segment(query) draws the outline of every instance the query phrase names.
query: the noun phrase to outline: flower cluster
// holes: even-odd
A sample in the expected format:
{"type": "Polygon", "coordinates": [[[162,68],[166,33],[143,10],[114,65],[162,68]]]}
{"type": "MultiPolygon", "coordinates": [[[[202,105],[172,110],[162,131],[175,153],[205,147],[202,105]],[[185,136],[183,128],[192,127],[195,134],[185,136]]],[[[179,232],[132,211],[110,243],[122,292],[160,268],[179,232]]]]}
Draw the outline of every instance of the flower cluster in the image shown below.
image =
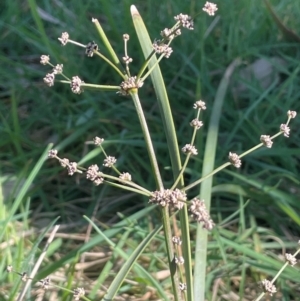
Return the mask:
{"type": "Polygon", "coordinates": [[[85,295],[85,291],[84,288],[76,288],[74,291],[73,297],[74,295],[74,300],[76,301],[81,300],[79,299],[85,295]]]}
{"type": "Polygon", "coordinates": [[[193,218],[199,223],[203,223],[203,228],[207,229],[208,230],[212,230],[214,226],[215,225],[213,221],[210,217],[209,213],[206,208],[204,201],[197,198],[194,198],[191,202],[190,208],[189,209],[193,218]]]}
{"type": "Polygon", "coordinates": [[[165,189],[167,190],[153,192],[151,197],[148,203],[152,203],[157,204],[163,207],[170,206],[171,206],[178,209],[182,209],[187,198],[185,193],[182,191],[176,188],[175,190],[165,189]]]}
{"type": "Polygon", "coordinates": [[[231,164],[237,168],[240,168],[242,164],[241,161],[239,157],[236,153],[232,153],[230,152],[228,157],[231,164]]]}
{"type": "Polygon", "coordinates": [[[48,158],[56,158],[60,163],[62,167],[67,168],[68,174],[68,175],[72,175],[76,172],[80,172],[80,173],[82,172],[77,169],[77,163],[75,162],[70,162],[69,159],[65,158],[62,159],[57,156],[57,150],[56,150],[53,149],[48,152],[48,158]]]}
{"type": "Polygon", "coordinates": [[[152,46],[153,46],[154,51],[158,54],[165,54],[163,55],[167,58],[169,58],[171,54],[173,51],[171,47],[170,47],[166,44],[155,41],[152,46]]]}
{"type": "Polygon", "coordinates": [[[136,76],[132,76],[134,77],[130,77],[125,81],[124,81],[120,84],[120,88],[121,88],[119,92],[122,95],[129,95],[129,91],[133,89],[137,89],[143,86],[143,81],[142,81],[139,79],[138,81],[136,76]]]}
{"type": "Polygon", "coordinates": [[[88,57],[92,57],[95,52],[98,51],[98,45],[93,41],[91,42],[90,42],[87,44],[85,52],[88,57]]]}
{"type": "Polygon", "coordinates": [[[72,92],[76,94],[81,94],[83,91],[82,84],[84,84],[84,80],[83,82],[78,76],[74,76],[74,78],[73,76],[70,84],[72,92]]]}
{"type": "Polygon", "coordinates": [[[275,292],[276,294],[277,290],[275,286],[274,286],[272,282],[266,279],[262,280],[262,285],[264,286],[264,290],[270,294],[272,296],[275,292]]]}
{"type": "Polygon", "coordinates": [[[119,178],[121,182],[130,182],[132,179],[131,175],[129,173],[125,172],[121,174],[120,174],[119,178]]]}
{"type": "Polygon", "coordinates": [[[89,166],[86,174],[86,178],[90,180],[97,186],[101,184],[104,180],[101,173],[99,171],[99,167],[96,165],[93,165],[89,166]]]}
{"type": "Polygon", "coordinates": [[[204,101],[200,100],[199,100],[195,102],[193,106],[194,109],[197,109],[206,110],[206,103],[204,101]]]}
{"type": "Polygon", "coordinates": [[[180,22],[181,25],[186,28],[190,30],[193,30],[194,28],[194,24],[192,19],[193,18],[189,16],[181,13],[173,18],[175,19],[175,20],[180,22]]]}
{"type": "Polygon", "coordinates": [[[112,167],[117,161],[117,159],[116,158],[112,156],[109,156],[105,159],[104,160],[103,166],[108,167],[112,167]]]}
{"type": "Polygon", "coordinates": [[[186,144],[182,149],[183,153],[187,154],[196,155],[198,154],[198,152],[196,148],[194,148],[196,147],[190,144],[186,144]]]}
{"type": "Polygon", "coordinates": [[[214,16],[215,13],[218,9],[216,4],[210,2],[206,2],[204,6],[203,11],[204,11],[210,16],[214,16]]]}
{"type": "Polygon", "coordinates": [[[160,33],[162,37],[166,40],[172,40],[176,37],[180,35],[181,35],[181,31],[180,28],[176,28],[178,29],[172,31],[171,29],[165,28],[165,29],[160,32],[162,33],[160,33]]]}

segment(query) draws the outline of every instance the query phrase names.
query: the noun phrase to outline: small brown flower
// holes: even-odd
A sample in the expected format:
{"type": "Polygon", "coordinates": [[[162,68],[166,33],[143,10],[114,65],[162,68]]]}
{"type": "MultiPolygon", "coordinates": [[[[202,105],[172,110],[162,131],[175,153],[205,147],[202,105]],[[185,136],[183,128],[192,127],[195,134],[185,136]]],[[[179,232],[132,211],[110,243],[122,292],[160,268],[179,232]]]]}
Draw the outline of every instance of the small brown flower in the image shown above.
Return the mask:
{"type": "Polygon", "coordinates": [[[61,37],[57,39],[60,41],[63,46],[64,46],[68,43],[69,35],[67,32],[63,32],[65,33],[62,33],[61,37]]]}
{"type": "Polygon", "coordinates": [[[272,140],[271,140],[269,135],[261,135],[260,140],[264,145],[265,146],[268,148],[271,148],[273,143],[272,140]]]}
{"type": "Polygon", "coordinates": [[[182,209],[186,200],[186,196],[185,192],[181,191],[180,190],[176,188],[175,190],[166,189],[162,191],[156,191],[152,193],[152,196],[149,201],[151,203],[157,204],[163,207],[168,206],[168,205],[173,207],[177,209],[182,209]]]}
{"type": "Polygon", "coordinates": [[[187,284],[185,283],[179,283],[179,287],[180,291],[186,291],[187,289],[187,284]]]}
{"type": "Polygon", "coordinates": [[[230,151],[229,156],[230,157],[228,157],[231,164],[237,168],[240,168],[242,164],[240,158],[239,160],[239,156],[235,153],[231,153],[230,151]]]}
{"type": "Polygon", "coordinates": [[[49,55],[42,55],[40,58],[40,63],[43,65],[45,65],[49,63],[50,59],[49,55]]]}
{"type": "Polygon", "coordinates": [[[71,84],[70,84],[72,92],[76,94],[81,94],[79,93],[83,92],[83,90],[81,86],[83,83],[84,85],[84,81],[81,80],[78,76],[74,76],[73,78],[72,76],[71,84]]]}
{"type": "Polygon", "coordinates": [[[9,273],[13,271],[13,266],[12,265],[8,265],[6,269],[7,272],[9,273]]]}
{"type": "Polygon", "coordinates": [[[195,102],[193,106],[194,109],[199,109],[206,110],[206,105],[204,101],[200,100],[199,100],[195,102]]]}
{"type": "Polygon", "coordinates": [[[264,290],[270,294],[271,297],[274,293],[278,292],[277,291],[276,288],[271,281],[270,281],[266,279],[265,278],[262,282],[263,287],[264,285],[264,290]]]}
{"type": "Polygon", "coordinates": [[[56,158],[58,151],[54,149],[50,150],[49,150],[48,154],[48,158],[56,158]]]}
{"type": "Polygon", "coordinates": [[[125,81],[124,81],[120,84],[120,88],[121,88],[119,92],[117,92],[121,94],[122,95],[128,95],[130,90],[135,89],[137,89],[143,86],[143,81],[139,80],[137,80],[136,76],[132,76],[134,77],[130,77],[125,81]]]}
{"type": "Polygon", "coordinates": [[[206,11],[204,12],[208,13],[209,16],[214,16],[215,13],[218,9],[216,4],[210,2],[206,2],[204,6],[203,11],[206,11]]]}
{"type": "Polygon", "coordinates": [[[91,42],[89,42],[86,46],[85,54],[89,57],[92,57],[94,53],[94,52],[98,51],[98,45],[93,41],[91,42]]]}
{"type": "Polygon", "coordinates": [[[47,277],[46,278],[39,281],[39,283],[41,283],[42,288],[46,290],[49,288],[50,284],[50,279],[51,278],[47,277]]]}
{"type": "Polygon", "coordinates": [[[199,119],[193,119],[190,123],[190,125],[198,130],[199,129],[203,126],[203,122],[198,120],[199,119]]]}
{"type": "Polygon", "coordinates": [[[292,254],[286,253],[285,256],[287,262],[292,266],[294,266],[297,262],[296,258],[292,254]]]}
{"type": "Polygon", "coordinates": [[[287,113],[288,117],[292,119],[295,118],[297,114],[296,111],[291,111],[290,109],[287,113]]]}
{"type": "Polygon", "coordinates": [[[100,146],[104,141],[104,139],[102,138],[100,138],[96,136],[93,140],[95,145],[100,146]]]}
{"type": "Polygon", "coordinates": [[[169,41],[174,39],[176,37],[180,35],[181,35],[181,31],[180,28],[179,28],[174,31],[175,30],[171,31],[173,30],[166,28],[160,32],[161,36],[166,40],[170,40],[169,41]]]}
{"type": "Polygon", "coordinates": [[[282,131],[284,136],[287,137],[289,137],[290,132],[290,128],[285,124],[281,124],[280,129],[280,131],[282,131]]]}
{"type": "Polygon", "coordinates": [[[175,255],[175,264],[180,265],[184,264],[184,258],[182,256],[176,257],[175,255]]]}
{"type": "Polygon", "coordinates": [[[77,170],[77,163],[75,162],[70,162],[67,166],[68,175],[73,175],[77,170]]]}
{"type": "Polygon", "coordinates": [[[165,54],[163,55],[167,58],[169,58],[172,52],[173,52],[172,48],[167,45],[168,44],[160,43],[155,41],[152,45],[154,50],[157,54],[165,54]]]}
{"type": "Polygon", "coordinates": [[[79,299],[85,295],[85,291],[84,288],[76,288],[74,291],[73,297],[74,295],[74,300],[76,301],[81,300],[79,299]]]}
{"type": "Polygon", "coordinates": [[[194,24],[192,18],[190,16],[182,14],[181,12],[180,14],[174,17],[175,20],[180,22],[181,25],[186,28],[190,30],[193,30],[194,28],[194,24]]]}
{"type": "Polygon", "coordinates": [[[110,167],[112,167],[117,161],[117,159],[116,158],[112,156],[108,156],[104,161],[103,166],[110,167]]]}
{"type": "Polygon", "coordinates": [[[43,79],[44,82],[50,87],[54,85],[55,75],[54,73],[48,73],[43,79]]]}
{"type": "Polygon", "coordinates": [[[183,153],[187,154],[196,155],[198,154],[198,152],[196,148],[194,148],[196,147],[190,144],[186,144],[182,149],[183,153]]]}
{"type": "Polygon", "coordinates": [[[63,71],[63,64],[57,64],[53,69],[53,74],[61,74],[63,71]]]}
{"type": "Polygon", "coordinates": [[[172,242],[176,245],[181,245],[182,244],[182,240],[179,238],[181,237],[175,236],[172,237],[172,242]]]}
{"type": "Polygon", "coordinates": [[[189,209],[191,213],[192,218],[196,220],[199,223],[203,223],[203,228],[207,229],[208,230],[212,230],[214,226],[215,225],[213,221],[210,217],[209,213],[206,208],[204,201],[197,198],[194,198],[191,202],[190,208],[189,209]]]}
{"type": "Polygon", "coordinates": [[[123,34],[123,39],[124,41],[128,41],[130,38],[129,34],[123,34]]]}
{"type": "Polygon", "coordinates": [[[123,181],[127,182],[132,180],[130,179],[132,179],[130,174],[126,172],[123,173],[119,175],[119,179],[123,182],[123,181]]]}

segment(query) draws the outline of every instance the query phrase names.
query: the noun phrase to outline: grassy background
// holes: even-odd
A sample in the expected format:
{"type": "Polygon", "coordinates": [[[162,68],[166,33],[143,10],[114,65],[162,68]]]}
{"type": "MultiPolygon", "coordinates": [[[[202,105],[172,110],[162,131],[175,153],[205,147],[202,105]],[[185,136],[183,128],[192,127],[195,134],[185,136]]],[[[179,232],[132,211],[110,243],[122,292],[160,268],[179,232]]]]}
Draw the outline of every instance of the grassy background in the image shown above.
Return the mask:
{"type": "MultiPolygon", "coordinates": [[[[13,237],[17,243],[8,248],[3,245],[2,268],[18,257],[18,269],[32,264],[27,247],[35,240],[36,234],[19,241],[20,231],[36,229],[46,226],[59,215],[66,233],[82,233],[86,224],[81,215],[91,216],[98,205],[96,219],[111,224],[118,220],[117,211],[127,215],[140,212],[148,201],[109,187],[94,187],[82,177],[69,177],[54,160],[46,161],[15,209],[16,187],[22,186],[49,143],[58,146],[60,156],[75,161],[85,158],[85,166],[102,163],[103,155],[91,151],[95,148],[89,143],[95,135],[106,138],[105,148],[107,153],[118,157],[118,169],[131,173],[135,181],[151,190],[156,188],[150,172],[150,164],[145,156],[145,147],[131,100],[111,93],[85,91],[82,95],[73,95],[68,87],[57,83],[50,89],[41,80],[50,69],[39,64],[41,54],[50,54],[52,64],[64,64],[64,72],[70,77],[78,74],[86,83],[119,85],[120,80],[105,63],[95,57],[87,59],[82,50],[72,45],[61,47],[57,39],[63,31],[68,31],[72,39],[85,44],[92,40],[100,41],[91,20],[92,16],[99,19],[118,55],[123,56],[122,33],[130,33],[129,54],[133,59],[131,70],[133,74],[137,72],[143,60],[133,27],[129,10],[131,4],[135,4],[143,17],[152,38],[159,38],[159,31],[174,24],[173,16],[181,12],[194,15],[201,10],[205,1],[73,1],[71,6],[67,1],[41,1],[37,4],[32,1],[5,1],[1,2],[0,91],[0,126],[1,136],[0,171],[4,197],[2,203],[3,221],[12,211],[15,219],[11,226],[2,222],[2,243],[13,237]]],[[[245,82],[236,71],[226,98],[221,122],[216,167],[226,161],[229,151],[242,152],[257,144],[261,134],[276,134],[280,124],[285,122],[287,109],[300,111],[299,93],[299,41],[292,40],[281,32],[261,0],[217,1],[219,9],[215,19],[202,14],[195,20],[195,31],[185,31],[173,44],[174,53],[161,64],[173,111],[180,145],[187,143],[191,133],[189,122],[195,116],[191,105],[199,98],[205,100],[208,108],[203,117],[207,125],[216,90],[227,66],[238,56],[244,61],[241,70],[261,58],[269,60],[274,57],[284,59],[284,64],[272,62],[274,77],[269,77],[271,84],[263,88],[254,77],[245,82]],[[236,90],[242,81],[245,87],[242,92],[236,90]]],[[[255,250],[260,254],[280,254],[282,245],[293,248],[299,237],[300,218],[299,214],[300,132],[299,122],[297,118],[291,122],[291,138],[280,137],[275,141],[272,149],[262,149],[244,158],[242,169],[237,172],[232,168],[215,176],[212,210],[215,221],[222,226],[212,238],[209,257],[208,292],[216,278],[223,279],[218,294],[245,290],[243,286],[237,287],[229,276],[244,275],[248,286],[260,280],[261,273],[273,274],[277,267],[261,266],[261,259],[252,254],[241,258],[237,249],[228,249],[222,238],[245,243],[245,248],[255,250]],[[222,223],[229,216],[243,206],[247,199],[251,200],[243,213],[222,223]],[[274,242],[272,237],[277,237],[282,243],[274,242]],[[245,270],[240,261],[247,265],[245,270]]],[[[165,140],[152,86],[149,80],[141,90],[141,97],[157,152],[166,186],[171,184],[170,164],[165,147],[165,140]]],[[[300,35],[300,2],[292,0],[276,0],[271,3],[284,24],[300,35]]],[[[200,176],[202,163],[200,154],[188,167],[186,179],[192,181],[200,176]]],[[[76,246],[82,245],[82,241],[61,240],[62,247],[57,249],[61,258],[76,246]]],[[[145,231],[159,217],[152,211],[152,216],[139,221],[145,231]]],[[[292,286],[281,283],[286,300],[294,300],[292,286]]],[[[197,141],[199,153],[205,147],[205,126],[197,141]]],[[[13,279],[1,272],[0,281],[9,284],[13,279]]],[[[50,262],[46,265],[52,271],[59,267],[50,262]]],[[[134,235],[130,241],[136,244],[134,235]]],[[[153,270],[161,268],[154,265],[153,270]]]]}

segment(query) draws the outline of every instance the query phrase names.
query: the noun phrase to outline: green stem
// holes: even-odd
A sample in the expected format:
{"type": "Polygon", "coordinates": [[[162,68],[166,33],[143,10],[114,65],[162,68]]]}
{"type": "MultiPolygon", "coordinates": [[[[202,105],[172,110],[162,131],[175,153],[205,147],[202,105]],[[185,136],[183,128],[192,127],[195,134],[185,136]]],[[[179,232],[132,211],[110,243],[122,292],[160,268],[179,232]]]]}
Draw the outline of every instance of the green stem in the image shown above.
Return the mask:
{"type": "MultiPolygon", "coordinates": [[[[164,188],[159,169],[151,138],[148,127],[141,104],[139,98],[138,94],[137,89],[133,89],[129,92],[132,98],[139,118],[147,148],[151,163],[155,178],[158,189],[162,191],[164,188]]],[[[169,214],[168,207],[163,207],[165,208],[161,208],[163,228],[166,241],[166,246],[171,275],[172,284],[174,289],[175,300],[181,300],[180,295],[178,274],[176,270],[176,266],[174,260],[174,254],[172,238],[172,233],[170,223],[170,219],[169,214]]]]}
{"type": "Polygon", "coordinates": [[[150,134],[146,120],[144,114],[139,98],[138,94],[137,89],[132,89],[131,91],[130,89],[130,94],[133,100],[139,120],[141,125],[149,156],[152,168],[154,173],[157,186],[159,190],[163,190],[164,188],[157,161],[155,152],[153,146],[150,134]]]}

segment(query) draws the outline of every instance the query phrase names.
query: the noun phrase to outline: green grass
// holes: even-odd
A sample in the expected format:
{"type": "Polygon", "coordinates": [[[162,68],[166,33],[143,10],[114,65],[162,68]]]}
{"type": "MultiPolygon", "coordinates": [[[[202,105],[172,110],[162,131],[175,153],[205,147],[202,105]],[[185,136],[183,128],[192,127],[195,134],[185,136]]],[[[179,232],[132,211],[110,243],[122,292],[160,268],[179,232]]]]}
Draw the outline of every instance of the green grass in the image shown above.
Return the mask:
{"type": "MultiPolygon", "coordinates": [[[[40,169],[39,161],[50,142],[57,146],[60,155],[74,161],[84,160],[84,165],[101,164],[104,155],[87,142],[97,135],[105,138],[104,151],[118,158],[118,169],[132,173],[134,180],[151,191],[156,190],[142,135],[131,99],[118,96],[114,93],[86,91],[80,95],[72,94],[68,86],[57,83],[50,89],[42,81],[49,68],[39,64],[40,54],[50,54],[52,64],[64,63],[64,70],[69,76],[78,75],[87,83],[119,85],[121,79],[98,57],[87,58],[82,50],[72,45],[61,47],[57,39],[63,31],[68,31],[73,39],[85,44],[92,40],[99,42],[99,48],[105,52],[91,18],[98,17],[119,57],[123,56],[122,33],[130,33],[129,54],[133,58],[132,73],[137,72],[143,60],[129,11],[131,4],[136,4],[153,39],[159,38],[159,31],[174,24],[173,16],[181,12],[193,15],[200,11],[205,1],[100,1],[73,1],[72,6],[65,1],[60,2],[38,1],[38,6],[53,18],[48,22],[35,12],[36,4],[32,1],[5,1],[1,4],[0,89],[0,181],[5,192],[0,204],[1,220],[0,232],[2,239],[0,280],[6,292],[18,280],[18,276],[5,273],[6,265],[13,263],[15,269],[21,272],[30,271],[42,247],[34,255],[30,252],[37,240],[39,229],[46,227],[59,216],[64,232],[70,234],[85,233],[87,223],[82,216],[91,217],[97,207],[96,220],[116,230],[105,234],[115,242],[124,235],[117,223],[124,219],[116,214],[121,211],[127,218],[134,213],[139,216],[130,219],[136,232],[131,233],[122,247],[128,254],[159,222],[160,217],[158,211],[144,212],[149,205],[147,199],[107,186],[95,187],[83,177],[71,177],[53,160],[46,160],[40,169]],[[10,247],[3,244],[11,239],[15,242],[10,247]],[[23,237],[21,232],[35,230],[23,237]],[[8,185],[7,176],[12,178],[8,185]]],[[[241,79],[236,71],[226,95],[221,116],[215,167],[226,162],[229,150],[240,153],[257,144],[261,134],[275,134],[286,119],[286,112],[290,109],[300,112],[300,63],[299,43],[287,39],[278,28],[262,1],[255,0],[231,1],[218,2],[217,20],[202,14],[196,19],[194,31],[186,31],[174,41],[172,57],[162,60],[161,68],[168,91],[180,147],[187,143],[192,133],[189,123],[195,116],[191,105],[201,97],[208,105],[203,115],[204,126],[197,136],[198,157],[190,162],[185,177],[187,184],[201,176],[202,161],[210,115],[217,89],[227,67],[237,56],[243,60],[242,68],[261,58],[281,57],[285,62],[283,66],[273,63],[275,70],[280,70],[279,79],[273,79],[270,87],[262,88],[253,78],[245,84],[247,88],[240,94],[233,91],[241,79]],[[212,23],[213,29],[206,33],[212,23]]],[[[273,276],[281,267],[279,257],[283,245],[293,254],[299,235],[300,126],[297,118],[291,121],[291,135],[289,139],[279,136],[271,149],[262,148],[244,158],[241,171],[230,167],[214,176],[213,183],[211,213],[219,229],[209,236],[208,252],[207,299],[212,300],[212,288],[217,278],[222,280],[217,292],[219,296],[231,292],[252,300],[256,296],[249,296],[247,288],[259,292],[258,282],[264,278],[273,276]],[[242,277],[240,281],[232,282],[234,276],[242,277]]],[[[73,275],[72,266],[66,267],[65,263],[74,264],[78,261],[77,252],[100,250],[107,253],[107,243],[94,234],[88,245],[77,239],[57,238],[55,247],[45,261],[39,275],[43,277],[64,267],[66,280],[73,275]]],[[[157,153],[166,188],[173,183],[169,159],[157,103],[151,82],[148,79],[139,93],[157,153]]],[[[287,26],[300,36],[300,2],[291,0],[271,1],[275,11],[287,26]]],[[[158,237],[145,252],[140,264],[150,267],[148,272],[153,273],[165,269],[166,256],[162,237],[158,237]]],[[[282,300],[297,300],[298,270],[287,268],[277,286],[282,293],[282,300]]],[[[150,285],[146,278],[140,279],[133,270],[127,277],[140,284],[126,283],[121,288],[121,292],[138,296],[148,291],[145,282],[150,285]]],[[[118,253],[114,264],[103,284],[108,285],[118,269],[118,253]]],[[[97,269],[86,272],[89,280],[97,279],[101,270],[100,264],[97,269]]],[[[167,291],[171,288],[167,278],[160,283],[167,291]]],[[[198,187],[189,193],[191,197],[199,191],[198,187]]],[[[191,223],[193,243],[195,229],[191,223]]],[[[131,225],[125,218],[124,224],[131,225]]],[[[81,286],[80,280],[74,280],[81,286]]]]}

